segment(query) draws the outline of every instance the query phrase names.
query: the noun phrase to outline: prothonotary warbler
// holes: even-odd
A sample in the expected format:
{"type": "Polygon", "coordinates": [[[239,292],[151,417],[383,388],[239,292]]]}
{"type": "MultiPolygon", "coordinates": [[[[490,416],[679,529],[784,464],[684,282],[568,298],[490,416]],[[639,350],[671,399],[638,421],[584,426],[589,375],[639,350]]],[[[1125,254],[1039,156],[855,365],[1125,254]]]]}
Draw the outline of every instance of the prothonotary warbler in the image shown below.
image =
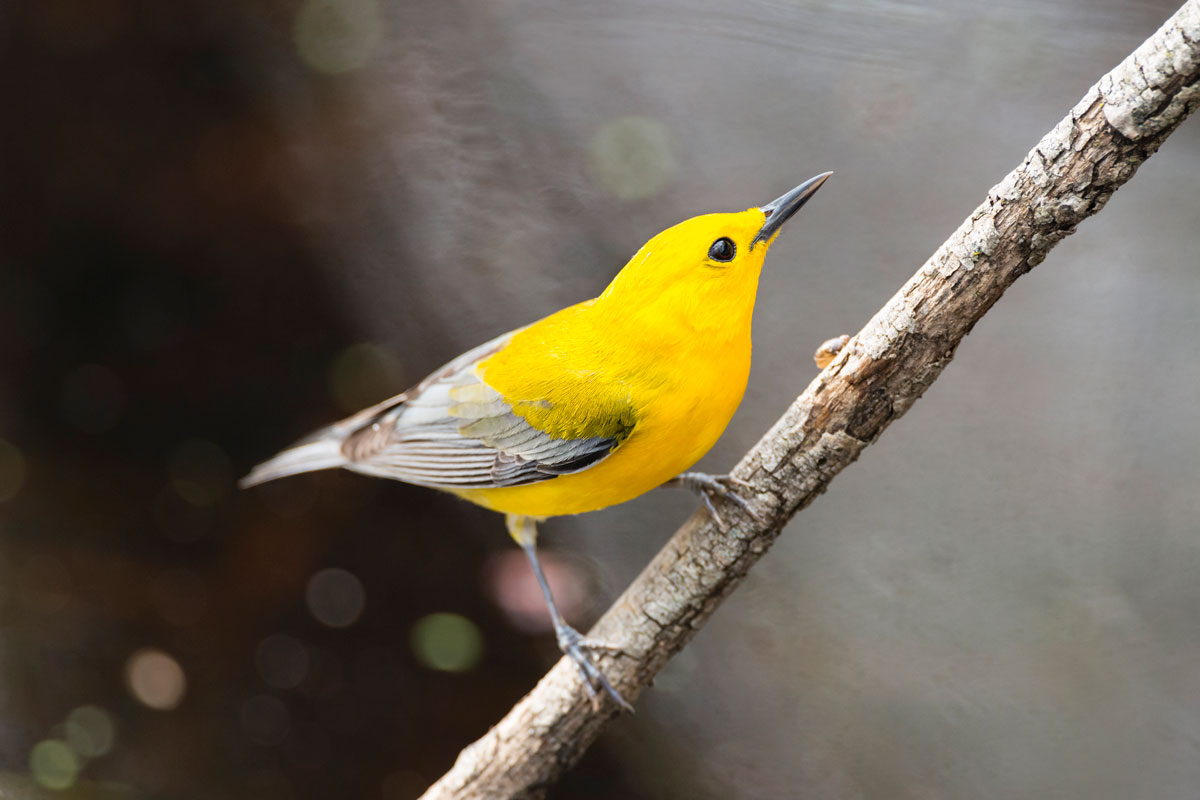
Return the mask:
{"type": "Polygon", "coordinates": [[[624,707],[628,707],[590,658],[589,650],[613,646],[586,640],[563,620],[555,606],[536,554],[536,523],[553,516],[587,512],[626,501],[670,481],[698,492],[719,525],[724,528],[711,496],[733,500],[752,513],[729,477],[685,472],[717,442],[744,395],[751,363],[751,322],[760,272],[768,249],[783,225],[814,195],[831,172],[810,179],[767,205],[740,212],[698,216],[659,233],[636,253],[601,294],[468,351],[405,392],[318,431],[254,469],[241,483],[247,486],[303,472],[340,467],[356,472],[441,489],[506,515],[508,531],[527,554],[548,606],[561,650],[575,662],[594,702],[601,688],[624,707]]]}

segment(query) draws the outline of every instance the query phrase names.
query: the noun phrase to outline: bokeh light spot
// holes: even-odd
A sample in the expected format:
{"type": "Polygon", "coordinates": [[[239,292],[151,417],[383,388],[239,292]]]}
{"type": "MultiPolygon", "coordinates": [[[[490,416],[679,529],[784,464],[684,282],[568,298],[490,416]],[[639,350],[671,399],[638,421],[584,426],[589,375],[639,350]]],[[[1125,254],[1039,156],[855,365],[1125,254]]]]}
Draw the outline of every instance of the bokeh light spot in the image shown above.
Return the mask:
{"type": "Polygon", "coordinates": [[[276,689],[288,689],[296,687],[304,680],[309,668],[309,656],[307,646],[296,638],[281,634],[273,634],[260,641],[255,650],[255,663],[259,675],[266,684],[276,689]]]}
{"type": "Polygon", "coordinates": [[[346,570],[338,568],[328,568],[317,573],[309,580],[306,591],[306,601],[311,614],[320,622],[330,627],[346,627],[354,623],[364,610],[366,597],[363,585],[357,577],[346,570]]]}
{"type": "Polygon", "coordinates": [[[30,752],[29,765],[33,779],[40,785],[49,789],[60,790],[68,788],[74,784],[81,766],[80,761],[76,754],[66,742],[54,739],[48,739],[37,743],[30,752]]]}
{"type": "MultiPolygon", "coordinates": [[[[505,549],[490,556],[484,567],[485,585],[494,601],[517,629],[527,633],[541,633],[553,630],[553,624],[540,588],[524,554],[514,549],[505,549]]],[[[543,569],[560,612],[567,618],[574,618],[584,614],[589,604],[589,579],[587,573],[573,562],[560,558],[551,550],[539,554],[543,569]]]]}
{"type": "Polygon", "coordinates": [[[340,74],[362,67],[371,56],[381,37],[382,25],[377,0],[305,0],[297,12],[293,27],[293,40],[300,59],[314,71],[329,74],[340,74]]]}
{"type": "Polygon", "coordinates": [[[656,195],[666,186],[676,173],[678,168],[667,128],[661,122],[641,116],[623,116],[603,125],[590,142],[590,167],[594,178],[611,193],[623,200],[641,200],[656,195]]]}
{"type": "Polygon", "coordinates": [[[178,707],[186,692],[186,676],[180,664],[168,654],[154,648],[143,648],[130,655],[125,664],[125,676],[127,688],[136,699],[148,707],[158,710],[170,710],[178,707]]]}
{"type": "Polygon", "coordinates": [[[268,695],[258,695],[244,702],[240,711],[240,720],[243,730],[250,739],[257,744],[272,746],[280,744],[286,738],[291,726],[290,714],[285,704],[279,698],[268,695]]]}
{"type": "Polygon", "coordinates": [[[395,358],[389,351],[378,345],[366,342],[352,345],[341,352],[332,363],[329,374],[330,390],[333,397],[343,411],[350,413],[404,391],[401,368],[395,358]]]}
{"type": "Polygon", "coordinates": [[[8,501],[17,495],[24,483],[26,475],[26,466],[24,456],[18,448],[7,440],[0,438],[0,502],[8,501]]]}
{"type": "Polygon", "coordinates": [[[104,755],[110,751],[115,743],[116,729],[112,716],[104,709],[94,705],[85,705],[72,710],[67,718],[65,728],[67,740],[74,752],[85,758],[94,758],[104,755]]]}
{"type": "Polygon", "coordinates": [[[175,490],[185,501],[198,506],[207,506],[214,503],[230,490],[232,483],[232,463],[222,449],[213,443],[201,440],[192,440],[184,443],[175,450],[170,459],[169,472],[171,484],[175,490]]]}
{"type": "Polygon", "coordinates": [[[64,378],[62,386],[61,407],[66,420],[86,433],[97,434],[110,430],[118,421],[125,402],[125,393],[120,381],[112,371],[100,365],[88,364],[73,371],[64,378]]]}
{"type": "Polygon", "coordinates": [[[441,612],[428,615],[419,620],[412,629],[411,640],[414,654],[419,662],[429,668],[441,671],[456,672],[468,671],[476,666],[482,656],[484,647],[483,638],[477,626],[470,620],[460,615],[446,612],[441,612]]]}

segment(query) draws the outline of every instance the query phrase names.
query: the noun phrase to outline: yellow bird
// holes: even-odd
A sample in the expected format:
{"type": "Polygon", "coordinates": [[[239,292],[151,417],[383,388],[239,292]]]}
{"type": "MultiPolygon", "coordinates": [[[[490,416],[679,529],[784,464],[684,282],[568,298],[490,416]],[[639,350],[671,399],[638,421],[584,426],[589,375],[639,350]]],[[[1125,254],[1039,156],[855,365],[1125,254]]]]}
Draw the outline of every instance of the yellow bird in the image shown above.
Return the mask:
{"type": "Polygon", "coordinates": [[[751,363],[751,322],[759,278],[766,253],[783,224],[806,203],[831,174],[826,171],[758,209],[695,217],[659,233],[635,254],[600,296],[567,308],[468,351],[405,392],[318,431],[254,469],[241,483],[244,487],[295,474],[335,467],[447,491],[505,515],[509,532],[526,553],[545,597],[561,650],[575,662],[594,701],[601,687],[622,706],[629,707],[590,659],[587,650],[611,646],[586,640],[563,620],[554,603],[536,554],[536,523],[552,516],[582,513],[621,503],[669,482],[698,492],[719,526],[725,527],[710,496],[732,500],[753,514],[729,477],[685,472],[717,442],[744,395],[751,363]]]}

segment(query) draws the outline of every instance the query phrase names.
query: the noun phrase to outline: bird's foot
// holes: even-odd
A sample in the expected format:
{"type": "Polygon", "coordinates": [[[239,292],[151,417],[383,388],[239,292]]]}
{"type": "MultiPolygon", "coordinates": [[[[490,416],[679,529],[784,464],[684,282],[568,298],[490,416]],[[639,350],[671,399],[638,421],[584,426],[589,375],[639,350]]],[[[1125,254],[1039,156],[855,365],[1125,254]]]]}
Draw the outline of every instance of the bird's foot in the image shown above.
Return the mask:
{"type": "Polygon", "coordinates": [[[754,489],[751,485],[731,475],[715,475],[698,472],[684,472],[669,481],[667,485],[679,486],[694,492],[699,496],[721,532],[728,532],[728,527],[713,503],[713,496],[738,504],[749,516],[760,522],[764,521],[762,517],[750,503],[734,489],[754,489]]]}
{"type": "Polygon", "coordinates": [[[575,629],[561,622],[555,629],[558,645],[561,651],[575,663],[592,703],[594,709],[598,710],[600,705],[600,690],[604,691],[623,709],[631,713],[635,710],[609,682],[593,661],[589,651],[623,652],[620,647],[609,643],[586,638],[575,629]]]}

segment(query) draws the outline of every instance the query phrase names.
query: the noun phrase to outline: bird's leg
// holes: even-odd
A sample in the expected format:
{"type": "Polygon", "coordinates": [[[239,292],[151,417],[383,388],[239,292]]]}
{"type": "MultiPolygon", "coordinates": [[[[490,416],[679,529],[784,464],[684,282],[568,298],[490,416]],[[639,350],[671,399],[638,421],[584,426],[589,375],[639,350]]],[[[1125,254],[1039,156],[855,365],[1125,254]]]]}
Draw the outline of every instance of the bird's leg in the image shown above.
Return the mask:
{"type": "Polygon", "coordinates": [[[735,488],[753,489],[749,484],[730,475],[715,475],[698,472],[685,472],[666,482],[663,486],[675,486],[685,488],[697,494],[701,499],[720,530],[724,532],[728,531],[728,526],[717,511],[712,500],[713,496],[736,503],[750,516],[761,523],[764,519],[746,499],[736,492],[735,488]]]}
{"type": "Polygon", "coordinates": [[[625,710],[632,712],[633,708],[608,681],[589,655],[588,650],[620,651],[619,647],[603,642],[587,639],[575,629],[567,624],[557,609],[536,552],[536,521],[532,518],[509,514],[505,520],[511,536],[521,546],[528,558],[545,599],[554,627],[559,649],[575,663],[594,706],[599,707],[598,689],[602,689],[625,710]]]}

